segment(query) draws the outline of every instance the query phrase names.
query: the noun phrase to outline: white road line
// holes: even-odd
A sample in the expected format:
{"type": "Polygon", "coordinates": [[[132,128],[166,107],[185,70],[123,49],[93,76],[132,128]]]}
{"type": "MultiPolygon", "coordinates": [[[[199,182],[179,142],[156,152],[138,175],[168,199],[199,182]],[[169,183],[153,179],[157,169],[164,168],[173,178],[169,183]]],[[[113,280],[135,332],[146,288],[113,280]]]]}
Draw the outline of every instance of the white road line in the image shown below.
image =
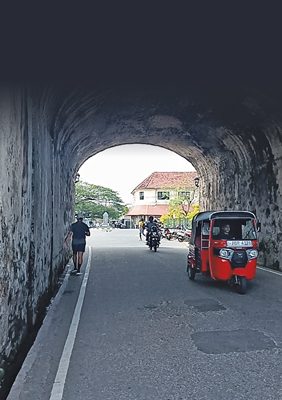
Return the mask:
{"type": "Polygon", "coordinates": [[[270,269],[257,266],[257,268],[266,272],[267,272],[281,276],[282,276],[282,272],[280,272],[270,269]]]}
{"type": "Polygon", "coordinates": [[[88,260],[84,276],[76,306],[64,348],[60,361],[55,379],[51,393],[50,400],[61,400],[63,396],[64,387],[69,366],[72,352],[79,323],[83,303],[85,295],[86,287],[89,275],[90,268],[91,262],[91,247],[89,247],[89,253],[88,260]]]}

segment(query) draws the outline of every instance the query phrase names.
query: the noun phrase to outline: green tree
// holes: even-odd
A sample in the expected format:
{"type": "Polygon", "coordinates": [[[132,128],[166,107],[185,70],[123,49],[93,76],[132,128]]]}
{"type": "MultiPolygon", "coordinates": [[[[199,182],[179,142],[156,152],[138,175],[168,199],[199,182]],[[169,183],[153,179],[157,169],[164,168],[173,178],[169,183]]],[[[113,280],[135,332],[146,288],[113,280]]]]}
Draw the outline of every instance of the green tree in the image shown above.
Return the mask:
{"type": "Polygon", "coordinates": [[[188,215],[191,210],[191,206],[194,198],[194,191],[188,189],[184,187],[175,187],[174,190],[174,195],[169,202],[169,207],[168,211],[169,215],[173,216],[173,215],[177,218],[187,218],[188,215]]]}
{"type": "Polygon", "coordinates": [[[187,187],[173,187],[174,194],[169,201],[169,205],[168,212],[167,216],[162,216],[163,222],[167,223],[171,219],[178,221],[178,223],[183,223],[184,221],[188,222],[184,225],[190,225],[192,220],[193,216],[199,212],[199,206],[193,203],[195,196],[195,189],[187,189],[187,187]]]}
{"type": "Polygon", "coordinates": [[[75,205],[75,213],[82,213],[84,216],[93,220],[100,219],[103,217],[104,212],[107,212],[109,216],[109,219],[117,219],[124,214],[126,208],[121,198],[119,197],[117,192],[105,187],[91,184],[81,181],[76,184],[75,205]]]}

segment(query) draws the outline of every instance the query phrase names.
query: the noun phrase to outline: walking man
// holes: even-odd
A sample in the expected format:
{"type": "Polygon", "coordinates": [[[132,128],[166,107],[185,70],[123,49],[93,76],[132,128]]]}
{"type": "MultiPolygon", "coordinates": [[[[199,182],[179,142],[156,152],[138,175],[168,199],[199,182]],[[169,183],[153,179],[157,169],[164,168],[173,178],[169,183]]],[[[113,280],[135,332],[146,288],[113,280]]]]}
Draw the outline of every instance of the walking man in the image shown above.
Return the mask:
{"type": "Polygon", "coordinates": [[[142,239],[142,235],[144,235],[144,222],[142,217],[139,222],[139,237],[141,241],[142,239]]]}
{"type": "Polygon", "coordinates": [[[82,222],[83,220],[83,216],[79,214],[77,217],[77,222],[73,223],[70,228],[70,232],[68,234],[63,246],[65,248],[68,241],[72,235],[72,244],[73,256],[74,270],[71,272],[77,275],[81,275],[80,269],[83,262],[83,253],[85,252],[86,240],[86,236],[90,236],[90,232],[89,228],[86,224],[82,222]]]}

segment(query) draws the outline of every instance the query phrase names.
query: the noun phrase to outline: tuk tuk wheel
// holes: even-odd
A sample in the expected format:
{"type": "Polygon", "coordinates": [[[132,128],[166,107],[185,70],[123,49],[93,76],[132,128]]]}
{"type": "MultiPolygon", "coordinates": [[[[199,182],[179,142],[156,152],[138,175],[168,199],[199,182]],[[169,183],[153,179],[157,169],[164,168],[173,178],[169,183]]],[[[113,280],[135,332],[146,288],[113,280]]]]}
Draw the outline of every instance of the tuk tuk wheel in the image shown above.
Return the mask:
{"type": "Polygon", "coordinates": [[[246,278],[242,276],[238,276],[238,280],[237,291],[239,294],[245,294],[247,290],[247,283],[246,278]]]}
{"type": "Polygon", "coordinates": [[[188,265],[187,271],[188,273],[188,277],[190,280],[194,280],[195,276],[196,272],[195,274],[195,270],[190,266],[192,265],[188,265]]]}

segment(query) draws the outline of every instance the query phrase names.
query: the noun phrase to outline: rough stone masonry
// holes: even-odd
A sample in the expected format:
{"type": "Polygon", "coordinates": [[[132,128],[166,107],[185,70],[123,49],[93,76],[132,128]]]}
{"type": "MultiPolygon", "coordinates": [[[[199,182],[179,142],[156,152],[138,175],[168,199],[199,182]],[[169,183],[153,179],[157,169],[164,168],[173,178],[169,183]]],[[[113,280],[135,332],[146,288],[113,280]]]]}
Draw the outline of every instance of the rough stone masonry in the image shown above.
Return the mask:
{"type": "Polygon", "coordinates": [[[282,270],[281,260],[282,252],[281,243],[282,227],[280,215],[281,205],[282,113],[282,87],[234,85],[227,87],[200,87],[180,85],[135,85],[123,84],[66,86],[57,84],[45,85],[14,85],[2,85],[0,93],[0,159],[1,169],[0,192],[0,244],[1,248],[0,269],[0,368],[4,368],[16,355],[21,345],[36,323],[58,285],[58,280],[70,256],[62,245],[69,226],[73,219],[74,179],[79,167],[91,156],[110,147],[124,144],[139,143],[161,146],[175,152],[192,163],[198,172],[200,179],[200,210],[249,210],[255,212],[262,225],[260,236],[260,263],[266,267],[282,270]]]}

